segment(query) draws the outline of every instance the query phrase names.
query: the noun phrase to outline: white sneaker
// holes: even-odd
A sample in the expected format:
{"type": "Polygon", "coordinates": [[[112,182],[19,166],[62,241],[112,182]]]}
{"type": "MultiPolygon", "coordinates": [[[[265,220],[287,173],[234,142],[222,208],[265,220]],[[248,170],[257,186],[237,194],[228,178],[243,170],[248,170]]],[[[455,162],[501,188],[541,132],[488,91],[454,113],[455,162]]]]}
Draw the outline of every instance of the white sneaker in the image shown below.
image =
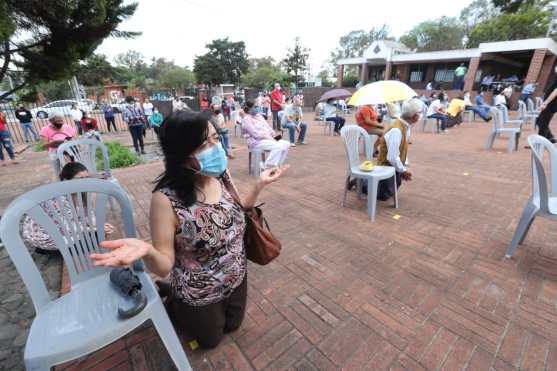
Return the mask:
{"type": "Polygon", "coordinates": [[[296,147],[296,144],[295,143],[291,143],[290,146],[291,147],[296,147]]]}
{"type": "Polygon", "coordinates": [[[449,130],[448,132],[448,129],[444,129],[442,132],[445,134],[448,134],[449,130]]]}

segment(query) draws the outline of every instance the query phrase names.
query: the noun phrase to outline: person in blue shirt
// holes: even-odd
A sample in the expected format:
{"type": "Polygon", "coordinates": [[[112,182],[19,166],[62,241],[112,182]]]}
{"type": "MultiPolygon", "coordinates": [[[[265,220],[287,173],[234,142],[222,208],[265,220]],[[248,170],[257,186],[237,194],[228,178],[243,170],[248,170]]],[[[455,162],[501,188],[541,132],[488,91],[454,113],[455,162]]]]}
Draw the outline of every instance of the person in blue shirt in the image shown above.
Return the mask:
{"type": "Polygon", "coordinates": [[[472,111],[480,116],[483,120],[487,122],[492,119],[490,113],[490,106],[486,105],[483,99],[483,91],[476,96],[475,101],[476,105],[472,105],[470,98],[470,91],[465,91],[463,96],[465,104],[465,110],[472,111]]]}
{"type": "Polygon", "coordinates": [[[118,132],[115,122],[115,119],[113,107],[105,101],[104,101],[102,106],[102,110],[107,124],[107,128],[110,133],[111,131],[111,124],[114,129],[115,132],[118,132]]]}
{"type": "Polygon", "coordinates": [[[519,100],[524,101],[522,102],[527,103],[527,99],[529,99],[536,89],[536,87],[537,83],[529,83],[524,86],[519,97],[519,100]]]}

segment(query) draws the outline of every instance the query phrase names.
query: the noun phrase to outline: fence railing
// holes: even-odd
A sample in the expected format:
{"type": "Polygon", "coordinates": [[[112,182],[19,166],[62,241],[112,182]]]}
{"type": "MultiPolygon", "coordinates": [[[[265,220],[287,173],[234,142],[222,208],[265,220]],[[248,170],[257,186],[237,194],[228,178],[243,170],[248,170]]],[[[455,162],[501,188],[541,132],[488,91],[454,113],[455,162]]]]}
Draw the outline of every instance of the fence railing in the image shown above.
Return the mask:
{"type": "MultiPolygon", "coordinates": [[[[50,109],[35,105],[30,104],[24,106],[33,114],[32,125],[37,134],[40,135],[40,130],[45,126],[49,124],[48,118],[56,114],[62,115],[66,124],[73,126],[77,132],[77,128],[68,107],[58,107],[50,109]]],[[[15,113],[16,107],[13,103],[0,104],[0,109],[4,114],[7,122],[7,126],[14,144],[20,144],[25,143],[24,129],[17,118],[15,113]]],[[[96,108],[89,111],[91,115],[97,122],[98,127],[101,132],[108,132],[107,123],[105,119],[104,114],[100,109],[96,108]]],[[[118,131],[128,131],[127,124],[123,121],[121,113],[115,113],[115,121],[118,131]]],[[[29,138],[33,142],[33,135],[30,133],[29,138]]]]}

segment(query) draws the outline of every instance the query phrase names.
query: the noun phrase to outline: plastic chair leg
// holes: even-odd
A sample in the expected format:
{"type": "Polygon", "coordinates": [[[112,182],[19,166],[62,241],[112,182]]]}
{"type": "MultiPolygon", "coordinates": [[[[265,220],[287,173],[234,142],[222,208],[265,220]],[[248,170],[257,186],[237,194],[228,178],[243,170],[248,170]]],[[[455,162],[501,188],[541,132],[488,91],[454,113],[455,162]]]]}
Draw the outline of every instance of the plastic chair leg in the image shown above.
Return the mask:
{"type": "Polygon", "coordinates": [[[510,258],[518,246],[518,245],[522,243],[526,236],[528,232],[530,227],[534,220],[539,209],[529,200],[527,205],[524,210],[518,224],[514,235],[510,245],[507,250],[505,256],[508,258],[510,258]]]}
{"type": "Polygon", "coordinates": [[[342,207],[345,207],[346,203],[346,199],[348,191],[350,181],[350,177],[349,174],[346,178],[344,186],[344,193],[342,203],[342,207]]]}
{"type": "Polygon", "coordinates": [[[183,348],[172,324],[167,315],[162,303],[160,303],[159,308],[153,314],[152,321],[161,339],[174,363],[177,369],[181,371],[188,371],[192,370],[183,348]]]}
{"type": "Polygon", "coordinates": [[[513,134],[509,137],[508,146],[508,153],[512,153],[515,146],[516,140],[517,138],[515,134],[513,134]]]}
{"type": "Polygon", "coordinates": [[[393,175],[394,189],[394,206],[397,210],[398,208],[398,188],[397,183],[396,172],[394,176],[393,175]]]}
{"type": "Polygon", "coordinates": [[[369,178],[367,182],[368,186],[368,219],[373,222],[375,219],[375,215],[377,199],[377,190],[378,182],[374,179],[369,178]]]}
{"type": "Polygon", "coordinates": [[[488,137],[488,139],[485,146],[486,150],[488,150],[492,149],[496,135],[496,132],[491,132],[488,137]]]}

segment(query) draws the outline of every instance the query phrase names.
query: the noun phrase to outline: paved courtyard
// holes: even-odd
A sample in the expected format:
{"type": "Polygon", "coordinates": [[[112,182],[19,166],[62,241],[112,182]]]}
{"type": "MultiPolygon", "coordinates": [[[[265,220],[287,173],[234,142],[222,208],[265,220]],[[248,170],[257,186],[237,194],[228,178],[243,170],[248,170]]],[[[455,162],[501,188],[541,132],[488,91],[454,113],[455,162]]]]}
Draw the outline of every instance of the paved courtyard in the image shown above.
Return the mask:
{"type": "MultiPolygon", "coordinates": [[[[547,220],[536,220],[524,244],[509,261],[503,257],[530,192],[529,153],[523,146],[532,128],[525,130],[518,153],[506,154],[506,140],[497,139],[492,153],[482,149],[490,127],[480,122],[465,125],[442,135],[414,131],[409,153],[413,180],[400,188],[400,209],[394,209],[391,202],[379,202],[375,223],[367,222],[366,203],[351,192],[345,209],[340,206],[345,168],[345,153],[339,137],[324,136],[322,126],[312,125],[307,146],[292,148],[289,155],[291,168],[280,182],[267,188],[261,196],[272,230],[283,242],[283,252],[276,261],[265,267],[249,264],[249,289],[247,315],[241,329],[228,336],[218,348],[209,351],[191,350],[186,333],[182,339],[194,370],[335,370],[383,369],[402,370],[490,370],[557,370],[557,228],[547,220]]],[[[132,334],[85,358],[57,367],[66,370],[162,370],[174,368],[155,331],[148,324],[132,334]]],[[[162,169],[161,161],[114,172],[130,195],[135,206],[137,227],[141,237],[149,239],[148,217],[151,183],[162,169]]],[[[17,193],[48,180],[50,168],[43,154],[28,153],[26,166],[0,168],[0,211],[17,193]]],[[[254,179],[247,175],[247,153],[242,140],[233,137],[237,158],[230,162],[231,172],[242,190],[254,179]]],[[[0,365],[7,369],[17,369],[16,362],[0,353],[0,365]]],[[[1,278],[16,274],[4,263],[1,278]]],[[[0,310],[12,313],[4,299],[0,304],[0,310]]],[[[0,347],[13,338],[0,336],[0,347]]],[[[19,306],[30,306],[28,299],[19,306]]]]}

